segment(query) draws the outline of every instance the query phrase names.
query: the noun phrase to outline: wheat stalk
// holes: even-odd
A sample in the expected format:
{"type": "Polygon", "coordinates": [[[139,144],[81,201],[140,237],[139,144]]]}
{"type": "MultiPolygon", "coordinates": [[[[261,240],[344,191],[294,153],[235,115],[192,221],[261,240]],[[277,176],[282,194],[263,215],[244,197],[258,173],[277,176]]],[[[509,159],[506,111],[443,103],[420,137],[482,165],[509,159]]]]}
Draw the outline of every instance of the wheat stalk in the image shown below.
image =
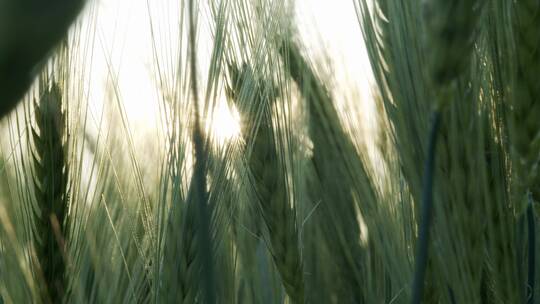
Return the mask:
{"type": "Polygon", "coordinates": [[[263,80],[257,79],[249,67],[245,63],[239,71],[234,65],[230,65],[230,70],[232,87],[228,90],[233,100],[237,102],[248,124],[244,131],[247,147],[251,147],[248,158],[248,162],[253,179],[256,193],[259,200],[263,218],[268,229],[272,256],[278,270],[287,293],[294,303],[304,303],[304,285],[302,256],[300,252],[295,208],[290,205],[287,190],[285,169],[279,153],[272,124],[271,107],[276,97],[273,86],[263,80]],[[259,120],[257,113],[253,113],[253,109],[262,109],[259,120]]]}
{"type": "Polygon", "coordinates": [[[65,280],[66,260],[65,239],[67,228],[68,192],[68,165],[66,159],[65,117],[62,108],[62,92],[58,84],[53,83],[50,88],[45,88],[40,97],[39,102],[35,104],[35,112],[36,126],[33,130],[34,162],[34,193],[37,201],[35,239],[36,254],[44,280],[42,291],[45,303],[48,298],[53,303],[59,303],[66,292],[67,285],[65,280]]]}

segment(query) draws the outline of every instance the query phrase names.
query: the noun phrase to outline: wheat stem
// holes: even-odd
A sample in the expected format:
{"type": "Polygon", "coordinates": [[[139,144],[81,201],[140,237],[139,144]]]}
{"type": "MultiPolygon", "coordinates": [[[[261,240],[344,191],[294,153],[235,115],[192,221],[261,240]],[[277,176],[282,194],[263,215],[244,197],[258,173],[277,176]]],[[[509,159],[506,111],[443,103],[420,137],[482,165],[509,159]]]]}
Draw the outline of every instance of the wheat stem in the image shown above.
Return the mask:
{"type": "Polygon", "coordinates": [[[436,0],[426,1],[424,9],[424,20],[427,33],[426,44],[430,56],[428,60],[429,75],[433,83],[433,88],[438,100],[433,113],[432,124],[428,141],[428,149],[425,163],[422,190],[421,215],[415,264],[415,269],[412,290],[412,304],[419,304],[423,297],[423,289],[428,258],[429,236],[433,206],[432,197],[434,178],[436,141],[439,130],[441,110],[450,99],[446,95],[449,85],[457,79],[465,70],[472,54],[476,24],[479,18],[475,16],[479,11],[481,1],[470,1],[458,0],[454,1],[436,0]]]}
{"type": "Polygon", "coordinates": [[[427,265],[430,228],[432,218],[433,200],[433,187],[436,145],[441,118],[441,113],[437,111],[433,113],[430,130],[426,163],[424,167],[423,189],[421,207],[421,220],[419,230],[417,249],[415,263],[416,263],[413,282],[412,293],[412,303],[416,304],[420,303],[423,295],[423,289],[427,265]]]}

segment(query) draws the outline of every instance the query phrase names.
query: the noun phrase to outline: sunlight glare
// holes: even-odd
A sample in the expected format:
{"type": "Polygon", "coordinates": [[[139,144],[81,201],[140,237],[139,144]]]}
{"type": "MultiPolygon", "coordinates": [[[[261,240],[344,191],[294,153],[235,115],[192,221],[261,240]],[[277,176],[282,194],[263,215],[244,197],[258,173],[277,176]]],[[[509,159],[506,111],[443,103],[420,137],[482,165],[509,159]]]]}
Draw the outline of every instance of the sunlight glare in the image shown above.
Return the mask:
{"type": "Polygon", "coordinates": [[[238,111],[235,106],[229,107],[227,103],[223,101],[219,103],[213,113],[211,121],[212,122],[210,128],[212,136],[221,144],[225,143],[228,141],[234,140],[239,138],[241,134],[240,115],[238,111]]]}

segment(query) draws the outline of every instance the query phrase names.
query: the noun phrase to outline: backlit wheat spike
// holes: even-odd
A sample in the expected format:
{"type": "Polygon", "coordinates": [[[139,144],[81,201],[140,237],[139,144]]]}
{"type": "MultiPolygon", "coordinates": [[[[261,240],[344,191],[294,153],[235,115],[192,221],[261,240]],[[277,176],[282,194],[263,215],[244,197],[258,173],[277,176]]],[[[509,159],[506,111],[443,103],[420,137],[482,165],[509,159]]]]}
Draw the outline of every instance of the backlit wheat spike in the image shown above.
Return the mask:
{"type": "MultiPolygon", "coordinates": [[[[201,274],[201,259],[199,251],[198,224],[196,223],[197,199],[199,199],[194,196],[198,193],[194,189],[193,176],[186,199],[177,194],[171,196],[171,207],[166,225],[166,232],[163,244],[163,282],[159,284],[160,292],[160,302],[169,303],[195,303],[200,294],[201,274]]],[[[178,178],[174,172],[174,178],[178,178]]]]}
{"type": "Polygon", "coordinates": [[[233,86],[229,91],[238,105],[241,113],[247,119],[245,128],[246,146],[252,148],[247,158],[254,181],[255,190],[259,199],[263,218],[268,229],[272,256],[278,270],[287,293],[294,303],[304,303],[304,284],[302,259],[299,247],[298,231],[295,208],[291,207],[286,185],[286,177],[283,163],[278,152],[271,116],[271,105],[276,98],[273,88],[263,80],[258,79],[247,65],[243,65],[240,71],[232,65],[230,69],[233,86]],[[262,109],[260,116],[253,112],[253,109],[262,109]]]}
{"type": "Polygon", "coordinates": [[[170,287],[173,290],[166,290],[165,293],[174,296],[169,303],[195,303],[198,296],[200,285],[200,258],[198,258],[198,242],[195,220],[195,210],[194,202],[190,201],[184,206],[182,214],[178,215],[182,218],[182,223],[180,231],[180,235],[178,235],[178,230],[174,231],[170,231],[170,238],[168,239],[171,245],[177,244],[175,260],[177,266],[174,270],[178,281],[170,287]],[[181,239],[179,240],[173,240],[174,237],[181,239]]]}
{"type": "Polygon", "coordinates": [[[347,285],[343,301],[353,301],[362,304],[365,300],[364,282],[362,282],[362,274],[365,268],[366,254],[360,244],[361,234],[356,207],[355,196],[359,199],[362,209],[367,213],[373,210],[376,199],[374,189],[366,169],[352,142],[342,127],[339,116],[332,99],[331,95],[304,58],[296,44],[292,41],[287,41],[280,46],[279,51],[288,72],[301,92],[309,110],[309,132],[313,145],[313,152],[312,161],[318,182],[321,187],[318,194],[323,202],[322,207],[329,218],[324,224],[324,228],[329,246],[335,256],[335,261],[345,284],[347,285]]]}
{"type": "Polygon", "coordinates": [[[518,187],[521,197],[528,190],[532,192],[535,201],[540,202],[540,176],[538,169],[540,158],[540,85],[538,78],[540,71],[540,2],[533,0],[515,1],[514,29],[515,33],[517,58],[518,63],[510,115],[511,140],[514,156],[518,187]]]}
{"type": "Polygon", "coordinates": [[[514,25],[515,47],[517,58],[517,66],[512,94],[511,110],[509,116],[511,150],[513,158],[513,163],[515,170],[515,200],[529,203],[528,207],[522,206],[520,210],[530,209],[527,212],[530,239],[529,244],[528,263],[529,270],[527,288],[527,303],[534,303],[535,273],[535,248],[533,204],[538,205],[540,201],[540,174],[538,170],[540,159],[540,84],[538,77],[540,70],[540,2],[535,0],[514,1],[514,25]]]}
{"type": "Polygon", "coordinates": [[[441,111],[438,107],[443,106],[452,99],[452,93],[447,90],[448,85],[460,76],[466,70],[471,58],[477,25],[481,11],[483,1],[469,0],[456,0],[452,1],[438,0],[426,0],[424,4],[424,26],[426,33],[426,51],[428,55],[428,74],[433,83],[433,95],[437,97],[436,107],[433,112],[424,167],[420,220],[417,245],[416,246],[415,269],[412,287],[412,304],[420,303],[424,295],[425,275],[429,257],[428,253],[433,207],[433,190],[436,148],[439,130],[441,123],[441,111]]]}
{"type": "Polygon", "coordinates": [[[476,28],[481,12],[483,0],[424,0],[424,18],[426,34],[426,50],[428,57],[428,65],[430,76],[437,85],[446,84],[460,75],[466,68],[470,62],[470,58],[475,39],[476,28]]]}
{"type": "Polygon", "coordinates": [[[37,203],[35,237],[36,241],[35,246],[40,270],[43,275],[44,283],[41,290],[44,302],[60,303],[66,290],[65,272],[66,268],[65,253],[65,240],[67,228],[66,217],[68,206],[68,165],[66,161],[66,154],[65,117],[62,108],[62,90],[55,82],[51,87],[45,89],[35,107],[36,128],[33,129],[35,188],[35,196],[37,203]]]}

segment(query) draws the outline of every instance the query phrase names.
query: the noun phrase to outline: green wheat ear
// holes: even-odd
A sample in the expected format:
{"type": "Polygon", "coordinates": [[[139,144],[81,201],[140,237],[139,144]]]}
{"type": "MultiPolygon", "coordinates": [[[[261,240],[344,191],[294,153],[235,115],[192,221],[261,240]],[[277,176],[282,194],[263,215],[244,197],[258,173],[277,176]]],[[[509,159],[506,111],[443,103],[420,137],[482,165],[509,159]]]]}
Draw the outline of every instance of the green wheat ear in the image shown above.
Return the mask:
{"type": "Polygon", "coordinates": [[[533,211],[533,204],[538,206],[540,199],[540,176],[538,169],[540,158],[540,85],[538,78],[540,71],[540,2],[533,0],[514,1],[514,23],[515,48],[517,56],[517,64],[512,93],[511,108],[509,112],[509,119],[511,150],[513,158],[513,167],[515,171],[515,200],[520,201],[529,201],[528,206],[520,206],[522,211],[527,207],[528,231],[529,237],[527,303],[534,303],[535,269],[535,221],[533,211]],[[528,200],[521,199],[527,196],[528,200]]]}
{"type": "Polygon", "coordinates": [[[430,77],[437,86],[447,84],[464,72],[470,62],[471,53],[475,40],[476,28],[482,9],[483,0],[429,0],[424,2],[424,24],[426,32],[426,50],[428,58],[428,65],[430,77]]]}
{"type": "Polygon", "coordinates": [[[311,164],[314,170],[314,179],[309,182],[317,186],[316,200],[324,202],[321,206],[327,218],[322,224],[326,242],[338,269],[339,277],[334,281],[340,281],[340,301],[366,303],[365,280],[364,274],[367,254],[360,244],[362,232],[358,221],[355,197],[361,198],[359,202],[362,213],[369,214],[375,206],[376,200],[376,194],[368,172],[353,143],[343,127],[331,93],[317,75],[310,64],[302,54],[298,45],[291,39],[284,39],[278,50],[287,72],[299,89],[308,110],[309,117],[308,122],[310,138],[313,144],[313,154],[311,158],[311,164]]]}
{"type": "Polygon", "coordinates": [[[540,159],[540,84],[538,77],[540,70],[540,2],[532,0],[515,2],[514,29],[516,40],[516,50],[518,61],[512,99],[509,123],[510,123],[512,151],[514,155],[514,162],[518,187],[517,191],[523,196],[527,190],[531,191],[536,202],[540,202],[540,175],[537,170],[540,159]]]}
{"type": "Polygon", "coordinates": [[[67,287],[65,277],[66,263],[65,256],[66,252],[65,239],[67,228],[66,218],[68,207],[68,165],[66,161],[66,137],[64,133],[66,126],[64,113],[62,109],[62,90],[54,82],[50,88],[46,88],[35,105],[35,113],[36,127],[32,129],[34,150],[34,192],[37,203],[35,214],[35,242],[36,254],[43,279],[41,290],[44,302],[61,303],[67,287]]]}
{"type": "Polygon", "coordinates": [[[268,229],[272,257],[281,277],[283,285],[293,303],[304,304],[304,288],[303,265],[299,241],[299,233],[296,218],[296,210],[289,202],[289,196],[287,192],[285,167],[281,159],[276,141],[272,122],[271,107],[277,97],[273,86],[270,82],[257,78],[249,65],[245,64],[239,69],[233,65],[229,66],[232,86],[228,88],[228,94],[238,106],[240,112],[246,120],[247,124],[243,131],[248,152],[248,162],[262,213],[262,217],[268,229]]]}
{"type": "Polygon", "coordinates": [[[428,76],[432,83],[433,95],[436,99],[430,130],[422,184],[421,213],[415,259],[415,269],[412,287],[412,304],[419,304],[424,296],[425,275],[429,256],[429,244],[433,204],[433,193],[435,158],[439,129],[441,122],[441,108],[450,102],[453,94],[450,85],[464,73],[471,59],[476,35],[477,24],[482,11],[483,0],[427,0],[424,4],[424,25],[426,33],[425,45],[428,58],[428,76]]]}

